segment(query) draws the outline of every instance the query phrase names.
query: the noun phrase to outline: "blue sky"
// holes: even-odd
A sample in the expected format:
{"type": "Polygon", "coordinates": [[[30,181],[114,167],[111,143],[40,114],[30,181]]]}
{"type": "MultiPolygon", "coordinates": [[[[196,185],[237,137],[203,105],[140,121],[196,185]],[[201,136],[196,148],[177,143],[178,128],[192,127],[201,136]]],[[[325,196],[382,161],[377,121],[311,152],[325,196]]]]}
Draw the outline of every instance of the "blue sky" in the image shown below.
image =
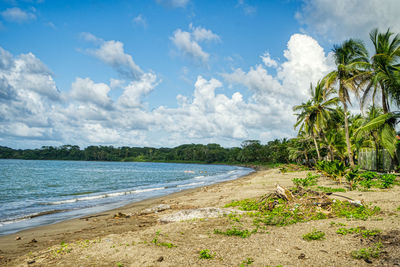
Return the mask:
{"type": "Polygon", "coordinates": [[[185,143],[219,143],[225,146],[237,146],[245,139],[256,139],[266,142],[273,139],[296,136],[293,127],[294,117],[291,107],[307,99],[309,83],[314,83],[334,67],[330,51],[333,45],[351,37],[361,38],[368,44],[368,32],[376,26],[385,31],[388,26],[395,32],[400,32],[400,20],[395,10],[400,10],[400,1],[390,0],[381,2],[357,0],[353,1],[297,0],[267,1],[234,0],[230,1],[180,0],[118,1],[88,1],[10,0],[0,2],[0,145],[22,148],[39,147],[43,145],[77,144],[83,147],[88,145],[173,146],[185,143]]]}

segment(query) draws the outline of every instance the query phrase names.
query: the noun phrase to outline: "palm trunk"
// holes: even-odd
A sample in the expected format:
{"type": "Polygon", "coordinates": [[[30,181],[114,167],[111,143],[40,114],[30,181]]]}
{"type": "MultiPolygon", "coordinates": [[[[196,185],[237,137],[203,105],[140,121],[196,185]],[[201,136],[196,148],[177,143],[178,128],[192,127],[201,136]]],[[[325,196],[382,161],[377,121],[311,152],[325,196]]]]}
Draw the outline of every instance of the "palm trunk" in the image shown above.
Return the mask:
{"type": "Polygon", "coordinates": [[[321,158],[317,142],[315,137],[313,134],[312,138],[313,136],[313,139],[317,153],[318,161],[322,160],[321,159],[321,158]]]}
{"type": "Polygon", "coordinates": [[[382,101],[382,106],[384,114],[388,113],[388,106],[385,92],[385,88],[381,85],[382,101]]]}
{"type": "Polygon", "coordinates": [[[347,115],[347,103],[346,105],[345,101],[342,101],[344,113],[345,129],[345,133],[347,148],[348,155],[349,161],[351,167],[354,167],[353,155],[352,154],[350,141],[349,134],[348,118],[347,115]]]}

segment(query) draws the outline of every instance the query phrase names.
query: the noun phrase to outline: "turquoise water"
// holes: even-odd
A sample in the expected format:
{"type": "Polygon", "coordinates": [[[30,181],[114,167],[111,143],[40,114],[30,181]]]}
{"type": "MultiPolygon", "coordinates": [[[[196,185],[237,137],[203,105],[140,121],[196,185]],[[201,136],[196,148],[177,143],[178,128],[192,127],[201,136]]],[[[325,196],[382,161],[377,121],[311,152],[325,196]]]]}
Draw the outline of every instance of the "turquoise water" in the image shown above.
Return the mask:
{"type": "Polygon", "coordinates": [[[234,179],[250,173],[251,169],[236,166],[189,164],[118,162],[55,161],[15,160],[0,160],[0,235],[10,234],[24,229],[57,222],[119,207],[129,203],[153,197],[165,195],[182,190],[234,179]]]}

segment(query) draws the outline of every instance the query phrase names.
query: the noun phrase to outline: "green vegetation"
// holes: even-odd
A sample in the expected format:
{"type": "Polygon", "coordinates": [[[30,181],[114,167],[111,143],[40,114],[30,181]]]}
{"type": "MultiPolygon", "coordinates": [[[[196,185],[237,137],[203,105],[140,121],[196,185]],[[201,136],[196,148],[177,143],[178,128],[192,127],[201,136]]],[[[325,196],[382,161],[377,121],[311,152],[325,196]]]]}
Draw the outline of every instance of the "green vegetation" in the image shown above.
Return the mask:
{"type": "Polygon", "coordinates": [[[156,236],[151,242],[153,243],[157,246],[163,246],[169,248],[177,247],[177,246],[171,243],[167,242],[160,242],[158,239],[158,238],[161,234],[160,231],[158,231],[156,232],[156,236]]]}
{"type": "Polygon", "coordinates": [[[325,239],[325,233],[321,231],[315,230],[314,230],[311,232],[303,235],[303,239],[307,241],[317,240],[321,240],[325,239]]]}
{"type": "Polygon", "coordinates": [[[318,184],[317,183],[317,181],[320,176],[321,175],[314,175],[310,172],[308,172],[306,178],[293,178],[292,181],[296,186],[301,186],[306,187],[310,186],[318,184]]]}
{"type": "Polygon", "coordinates": [[[218,229],[214,229],[214,234],[218,234],[230,236],[238,236],[242,238],[246,238],[250,236],[253,233],[257,231],[256,229],[252,231],[247,230],[241,230],[234,227],[235,228],[224,230],[226,231],[222,231],[218,229]]]}
{"type": "Polygon", "coordinates": [[[251,265],[254,261],[252,258],[248,258],[242,262],[239,266],[239,267],[243,267],[251,265]]]}
{"type": "Polygon", "coordinates": [[[75,145],[64,145],[59,147],[45,146],[39,149],[32,149],[18,150],[0,146],[0,158],[9,159],[9,158],[20,159],[49,160],[76,160],[99,161],[118,161],[161,162],[208,163],[226,163],[245,164],[250,163],[263,165],[268,164],[285,163],[289,163],[287,147],[288,141],[287,139],[280,140],[276,139],[263,145],[257,140],[247,140],[242,143],[241,147],[224,148],[217,144],[210,144],[206,145],[198,144],[186,144],[173,148],[133,147],[122,147],[116,148],[112,146],[89,146],[83,149],[75,145]]]}
{"type": "Polygon", "coordinates": [[[336,233],[341,235],[354,234],[360,234],[365,238],[378,235],[381,231],[377,229],[371,230],[366,229],[359,227],[355,227],[357,228],[339,228],[336,232],[336,233]]]}
{"type": "MultiPolygon", "coordinates": [[[[370,33],[370,39],[374,49],[370,55],[360,40],[349,39],[333,47],[332,51],[336,66],[335,70],[324,77],[315,85],[310,86],[310,98],[306,101],[293,107],[297,120],[295,127],[299,130],[296,138],[290,140],[288,145],[289,159],[303,164],[312,165],[317,161],[316,168],[331,177],[340,181],[345,177],[352,187],[358,177],[356,163],[366,170],[387,171],[399,168],[399,143],[396,139],[395,125],[400,117],[399,111],[390,111],[390,107],[400,107],[400,71],[399,67],[400,57],[400,35],[387,31],[383,33],[374,28],[370,33]],[[362,115],[354,115],[349,112],[351,93],[358,95],[362,115]],[[322,162],[323,157],[328,161],[322,162]]],[[[380,187],[389,188],[393,181],[393,177],[381,177],[380,187]]],[[[371,179],[361,179],[365,188],[371,187],[371,179]]]]}
{"type": "Polygon", "coordinates": [[[369,217],[377,214],[380,212],[380,208],[375,206],[376,207],[371,208],[367,205],[355,206],[346,201],[335,201],[332,206],[332,211],[336,216],[340,217],[344,217],[348,219],[358,219],[365,220],[369,218],[369,217]]]}
{"type": "Polygon", "coordinates": [[[214,258],[216,254],[215,253],[213,254],[212,255],[208,249],[204,249],[200,251],[199,254],[200,254],[199,258],[202,259],[210,259],[214,258]]]}
{"type": "Polygon", "coordinates": [[[372,258],[378,258],[382,252],[382,250],[381,250],[383,246],[381,242],[379,242],[368,248],[364,248],[357,250],[351,252],[352,257],[358,259],[370,260],[372,258]]]}
{"type": "Polygon", "coordinates": [[[320,191],[327,193],[340,192],[346,192],[346,189],[342,188],[334,188],[328,187],[319,186],[318,185],[317,190],[320,191]]]}
{"type": "Polygon", "coordinates": [[[337,200],[331,203],[330,207],[326,211],[322,212],[321,208],[314,205],[310,205],[306,202],[300,205],[295,203],[287,202],[281,199],[274,199],[268,198],[268,199],[261,201],[253,199],[246,199],[229,203],[224,207],[237,207],[241,210],[248,211],[247,215],[253,218],[253,221],[256,226],[260,226],[260,224],[279,226],[284,226],[292,224],[314,220],[319,220],[328,218],[328,214],[332,217],[342,217],[350,219],[356,219],[365,220],[371,216],[378,214],[380,212],[380,208],[376,207],[371,208],[367,205],[356,206],[351,204],[347,201],[341,201],[337,200]]]}
{"type": "Polygon", "coordinates": [[[60,248],[55,250],[55,253],[58,254],[70,253],[73,250],[67,246],[69,245],[63,241],[62,241],[60,245],[60,248]]]}

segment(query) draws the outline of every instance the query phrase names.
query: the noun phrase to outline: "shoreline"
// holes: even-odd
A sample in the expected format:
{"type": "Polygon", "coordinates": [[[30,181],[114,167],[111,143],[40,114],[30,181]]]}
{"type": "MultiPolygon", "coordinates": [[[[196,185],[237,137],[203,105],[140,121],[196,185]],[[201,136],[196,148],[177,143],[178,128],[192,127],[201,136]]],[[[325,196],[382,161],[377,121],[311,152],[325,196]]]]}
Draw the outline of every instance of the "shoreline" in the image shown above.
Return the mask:
{"type": "MultiPolygon", "coordinates": [[[[241,266],[242,263],[253,262],[255,266],[391,266],[400,264],[400,186],[397,185],[390,189],[378,189],[366,191],[357,190],[341,192],[338,201],[344,197],[359,200],[371,207],[376,206],[380,207],[379,213],[365,220],[353,218],[329,217],[322,219],[299,222],[282,226],[263,224],[256,226],[252,214],[245,214],[236,209],[224,208],[226,204],[245,199],[259,199],[276,190],[276,183],[285,188],[293,187],[292,178],[305,178],[309,171],[301,171],[282,173],[278,168],[257,171],[237,179],[174,193],[166,196],[149,199],[109,211],[23,231],[16,234],[0,237],[0,265],[9,266],[164,266],[241,266]],[[352,257],[352,252],[370,247],[382,240],[383,249],[380,258],[371,258],[368,262],[352,257]],[[365,229],[369,231],[376,229],[379,233],[375,236],[363,237],[358,234],[337,234],[341,226],[347,229],[365,229]],[[213,217],[203,213],[198,216],[187,216],[181,222],[180,215],[191,214],[200,210],[221,210],[229,212],[228,216],[213,217]],[[302,236],[316,230],[325,232],[325,239],[316,241],[305,241],[302,236]],[[219,234],[229,230],[248,231],[249,236],[243,237],[219,234]],[[199,252],[208,250],[213,257],[206,259],[199,258],[199,252]],[[162,205],[169,207],[161,210],[153,209],[162,205]],[[168,220],[168,218],[179,218],[179,220],[168,220]]],[[[341,186],[336,182],[323,176],[318,179],[318,186],[337,188],[341,186]]]]}
{"type": "MultiPolygon", "coordinates": [[[[4,205],[0,230],[0,236],[4,236],[20,232],[25,230],[61,222],[67,220],[105,212],[119,208],[148,199],[160,197],[164,196],[185,190],[190,189],[239,178],[255,171],[248,167],[232,165],[223,165],[222,169],[212,174],[205,174],[201,171],[197,174],[186,174],[175,182],[174,178],[170,175],[154,182],[149,178],[145,178],[149,181],[145,186],[132,187],[132,183],[127,184],[123,183],[113,189],[94,190],[93,192],[84,192],[84,196],[80,196],[76,194],[70,194],[70,190],[67,186],[68,191],[68,195],[62,195],[58,196],[56,191],[57,198],[52,198],[52,194],[41,194],[41,202],[36,202],[30,203],[26,209],[21,205],[22,208],[13,209],[4,205]]],[[[202,164],[204,167],[197,167],[207,169],[209,165],[202,164]]],[[[154,163],[155,164],[165,164],[171,163],[154,163]]],[[[175,167],[181,169],[186,167],[175,167]]],[[[188,166],[188,164],[183,164],[183,166],[188,166]]],[[[164,167],[167,168],[176,168],[174,167],[164,167]]],[[[115,163],[126,164],[122,162],[115,163]]],[[[178,164],[172,163],[173,166],[178,164]]]]}
{"type": "MultiPolygon", "coordinates": [[[[178,192],[174,192],[166,195],[153,197],[129,203],[118,208],[114,208],[109,210],[94,213],[74,218],[43,225],[37,226],[12,233],[0,236],[0,256],[7,257],[17,257],[36,250],[63,242],[69,242],[73,240],[82,239],[73,233],[81,233],[88,230],[94,230],[93,228],[89,229],[86,228],[88,219],[110,217],[120,212],[123,213],[134,213],[157,204],[182,196],[196,192],[209,189],[215,186],[229,183],[247,178],[252,175],[256,174],[259,171],[253,168],[253,171],[240,177],[230,180],[213,183],[214,184],[194,188],[184,189],[178,192]],[[30,249],[22,249],[15,241],[25,240],[29,240],[27,248],[30,249]],[[38,242],[32,242],[32,240],[38,240],[40,239],[45,241],[45,245],[41,246],[38,242]],[[62,238],[56,237],[62,235],[62,238]],[[22,238],[19,240],[15,239],[22,238]]],[[[99,236],[95,233],[88,233],[87,231],[86,239],[93,238],[99,236]]]]}

